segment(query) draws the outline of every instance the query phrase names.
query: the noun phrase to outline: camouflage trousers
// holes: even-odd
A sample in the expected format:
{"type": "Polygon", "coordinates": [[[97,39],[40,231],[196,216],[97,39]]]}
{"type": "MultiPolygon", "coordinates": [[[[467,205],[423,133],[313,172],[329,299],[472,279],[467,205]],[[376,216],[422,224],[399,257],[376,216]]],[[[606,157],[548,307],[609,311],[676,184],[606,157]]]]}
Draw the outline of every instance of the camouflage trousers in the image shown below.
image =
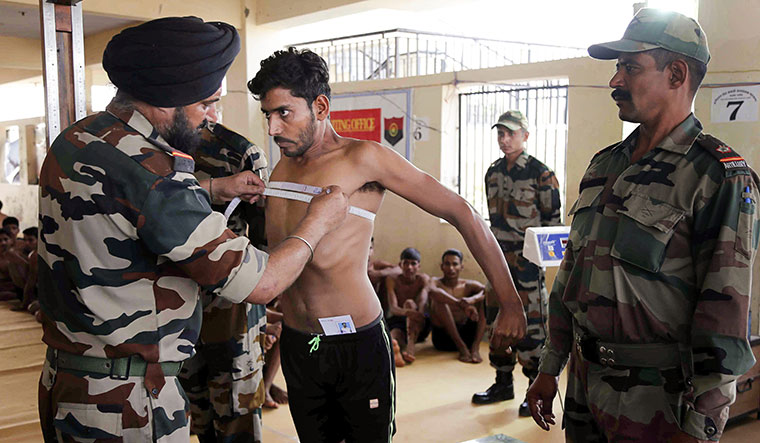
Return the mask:
{"type": "Polygon", "coordinates": [[[185,362],[179,375],[179,379],[190,401],[191,421],[191,432],[199,436],[200,441],[253,443],[260,442],[262,438],[261,406],[265,398],[263,375],[264,358],[261,345],[266,327],[266,318],[263,306],[255,305],[227,306],[228,302],[220,300],[204,310],[204,323],[199,341],[196,346],[196,354],[185,362]],[[230,338],[226,342],[204,343],[203,337],[214,338],[208,328],[216,323],[216,333],[230,338]],[[223,320],[229,323],[241,323],[235,332],[224,330],[219,322],[223,320]]]}
{"type": "MultiPolygon", "coordinates": [[[[513,347],[514,352],[506,355],[506,349],[492,349],[489,355],[489,362],[497,371],[512,373],[517,363],[521,364],[524,375],[533,381],[537,375],[540,355],[546,336],[546,316],[548,312],[547,302],[548,298],[543,272],[540,268],[515,252],[503,251],[510,269],[510,273],[522,302],[527,321],[526,336],[513,347]]],[[[489,325],[493,322],[498,311],[498,305],[493,295],[489,294],[487,299],[486,314],[489,325]]]]}
{"type": "Polygon", "coordinates": [[[150,396],[143,377],[129,377],[125,379],[112,379],[108,375],[88,374],[67,370],[55,370],[47,359],[44,364],[39,384],[38,403],[42,432],[46,442],[132,442],[187,443],[189,439],[189,403],[176,377],[165,377],[165,383],[157,392],[157,396],[150,396]]]}
{"type": "Polygon", "coordinates": [[[568,384],[564,407],[563,425],[567,442],[667,442],[680,430],[679,419],[683,405],[682,398],[684,386],[683,377],[680,367],[666,369],[650,368],[627,368],[603,366],[584,360],[574,346],[568,366],[568,384]]]}

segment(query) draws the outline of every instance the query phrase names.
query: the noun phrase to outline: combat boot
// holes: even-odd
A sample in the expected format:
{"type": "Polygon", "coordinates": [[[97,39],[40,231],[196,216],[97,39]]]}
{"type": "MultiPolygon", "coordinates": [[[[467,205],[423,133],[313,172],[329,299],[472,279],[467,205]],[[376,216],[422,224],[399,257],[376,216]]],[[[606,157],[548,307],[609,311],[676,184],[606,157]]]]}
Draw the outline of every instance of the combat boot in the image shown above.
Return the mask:
{"type": "Polygon", "coordinates": [[[486,391],[473,394],[472,399],[472,403],[477,404],[489,404],[514,399],[514,394],[513,377],[511,372],[507,372],[497,371],[496,376],[495,383],[486,390],[486,391]]]}

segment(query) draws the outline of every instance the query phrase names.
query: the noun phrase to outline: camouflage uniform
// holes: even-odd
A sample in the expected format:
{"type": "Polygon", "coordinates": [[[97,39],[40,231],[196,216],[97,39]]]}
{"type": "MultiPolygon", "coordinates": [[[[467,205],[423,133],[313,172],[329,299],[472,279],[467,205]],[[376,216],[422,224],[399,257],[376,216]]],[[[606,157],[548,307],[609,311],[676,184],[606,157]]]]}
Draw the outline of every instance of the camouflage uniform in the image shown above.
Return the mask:
{"type": "Polygon", "coordinates": [[[541,356],[540,372],[558,376],[570,355],[564,422],[568,441],[666,441],[680,430],[700,439],[719,440],[735,395],[735,380],[755,363],[747,337],[751,268],[758,242],[758,177],[733,150],[701,132],[700,122],[692,114],[640,160],[630,164],[639,129],[622,142],[600,151],[592,160],[580,184],[579,198],[569,211],[573,218],[567,251],[549,299],[549,336],[541,356]]]}
{"type": "MultiPolygon", "coordinates": [[[[517,351],[510,354],[500,352],[488,354],[491,364],[499,371],[511,374],[518,359],[523,368],[523,372],[531,381],[537,374],[540,350],[545,338],[544,324],[547,296],[543,272],[540,268],[523,257],[522,252],[526,228],[531,227],[561,225],[559,186],[555,174],[545,164],[522,151],[511,169],[507,171],[507,158],[502,156],[489,167],[485,177],[491,229],[503,252],[513,280],[523,303],[528,324],[525,337],[515,346],[517,351]]],[[[489,292],[487,307],[489,320],[493,321],[499,306],[489,292]]]]}
{"type": "Polygon", "coordinates": [[[189,438],[189,403],[176,376],[181,362],[192,356],[201,325],[201,307],[198,296],[200,288],[239,303],[254,289],[266,266],[268,255],[251,246],[249,240],[227,231],[224,216],[211,210],[208,196],[192,174],[194,167],[191,157],[168,146],[144,116],[136,111],[123,112],[109,105],[108,111],[89,116],[63,131],[53,144],[43,164],[40,179],[39,299],[45,319],[43,340],[50,346],[40,381],[39,404],[42,430],[46,440],[70,441],[76,439],[134,441],[187,442],[189,438]]]}
{"type": "MultiPolygon", "coordinates": [[[[211,294],[203,294],[201,298],[203,305],[203,320],[195,355],[186,361],[179,376],[180,383],[186,392],[191,406],[191,432],[198,435],[201,441],[261,442],[261,409],[265,396],[263,378],[266,313],[264,306],[245,303],[234,303],[211,294]]],[[[230,176],[245,170],[253,170],[264,179],[268,177],[266,160],[261,151],[244,137],[216,123],[211,130],[202,130],[203,142],[194,154],[196,175],[199,180],[230,176]]],[[[227,228],[239,236],[248,234],[253,244],[260,248],[266,242],[263,233],[263,208],[242,202],[227,220],[227,228]]],[[[223,213],[226,205],[211,204],[212,210],[223,213]]]]}

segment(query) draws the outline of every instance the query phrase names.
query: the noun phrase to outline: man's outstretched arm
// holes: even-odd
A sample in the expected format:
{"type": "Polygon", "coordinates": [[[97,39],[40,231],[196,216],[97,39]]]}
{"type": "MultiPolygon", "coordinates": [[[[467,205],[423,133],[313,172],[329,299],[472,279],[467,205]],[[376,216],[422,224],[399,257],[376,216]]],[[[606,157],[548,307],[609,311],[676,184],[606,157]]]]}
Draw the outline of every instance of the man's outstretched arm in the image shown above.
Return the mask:
{"type": "Polygon", "coordinates": [[[516,342],[526,334],[526,320],[521,303],[502,253],[493,235],[483,219],[463,198],[445,187],[432,177],[412,165],[392,150],[377,144],[368,142],[362,152],[360,166],[369,181],[377,181],[385,187],[433,215],[444,219],[453,225],[463,237],[468,247],[492,284],[500,306],[500,313],[495,320],[491,342],[494,347],[504,348],[516,342]]]}

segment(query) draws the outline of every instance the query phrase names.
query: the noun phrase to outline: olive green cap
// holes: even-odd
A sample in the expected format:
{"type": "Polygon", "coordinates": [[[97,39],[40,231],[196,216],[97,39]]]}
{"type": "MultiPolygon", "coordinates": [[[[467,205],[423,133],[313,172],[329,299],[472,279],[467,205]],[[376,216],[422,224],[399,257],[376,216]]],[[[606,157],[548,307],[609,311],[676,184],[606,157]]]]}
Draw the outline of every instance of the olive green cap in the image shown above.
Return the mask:
{"type": "Polygon", "coordinates": [[[628,26],[621,40],[597,44],[590,46],[588,52],[591,57],[598,59],[617,59],[621,53],[635,53],[660,48],[690,57],[707,64],[710,58],[706,36],[704,32],[697,21],[680,13],[649,8],[643,8],[635,16],[628,26]]]}
{"type": "Polygon", "coordinates": [[[492,127],[492,129],[499,125],[504,126],[513,131],[520,129],[528,130],[528,121],[521,111],[517,110],[511,110],[504,113],[500,116],[498,120],[492,127]]]}

